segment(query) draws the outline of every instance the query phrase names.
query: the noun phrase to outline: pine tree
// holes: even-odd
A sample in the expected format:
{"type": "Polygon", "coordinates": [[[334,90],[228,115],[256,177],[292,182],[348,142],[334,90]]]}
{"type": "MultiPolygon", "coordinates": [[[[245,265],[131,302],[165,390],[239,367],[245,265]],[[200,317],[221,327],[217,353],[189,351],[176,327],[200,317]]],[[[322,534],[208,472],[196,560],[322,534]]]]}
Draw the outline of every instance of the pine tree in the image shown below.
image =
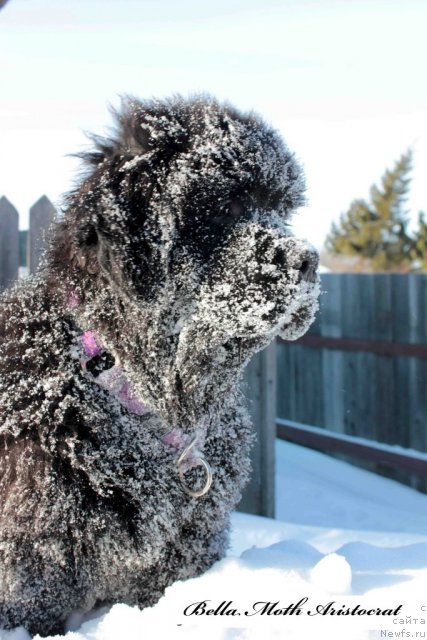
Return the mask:
{"type": "Polygon", "coordinates": [[[370,190],[370,200],[357,199],[352,202],[348,211],[341,215],[339,223],[333,223],[325,243],[326,249],[332,253],[355,256],[368,261],[373,271],[408,270],[411,264],[411,250],[413,243],[407,232],[408,215],[404,207],[410,183],[409,175],[412,168],[412,151],[408,150],[395,164],[392,170],[387,170],[381,179],[380,187],[373,185],[370,190]]]}
{"type": "Polygon", "coordinates": [[[427,222],[425,214],[426,213],[420,212],[418,218],[418,229],[414,237],[411,252],[411,257],[414,262],[414,268],[419,271],[427,271],[427,222]]]}

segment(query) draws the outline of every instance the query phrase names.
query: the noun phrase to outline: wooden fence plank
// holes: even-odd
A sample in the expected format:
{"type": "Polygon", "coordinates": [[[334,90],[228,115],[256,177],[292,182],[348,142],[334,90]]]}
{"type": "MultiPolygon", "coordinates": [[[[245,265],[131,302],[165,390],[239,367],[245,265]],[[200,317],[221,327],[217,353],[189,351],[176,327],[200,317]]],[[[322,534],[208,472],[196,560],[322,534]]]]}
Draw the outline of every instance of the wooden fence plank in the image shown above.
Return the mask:
{"type": "MultiPolygon", "coordinates": [[[[422,451],[427,451],[427,440],[426,435],[427,419],[427,361],[414,358],[410,363],[410,391],[409,402],[412,418],[409,425],[410,433],[410,445],[422,451]]],[[[427,343],[427,279],[415,274],[411,274],[408,279],[409,297],[410,330],[409,337],[411,342],[422,343],[427,343]]],[[[416,489],[427,491],[427,482],[413,477],[412,484],[416,489]]]]}
{"type": "MultiPolygon", "coordinates": [[[[356,435],[361,423],[359,415],[359,406],[357,394],[357,387],[360,383],[358,379],[358,365],[357,358],[358,354],[353,352],[345,352],[343,355],[343,380],[342,380],[344,396],[346,400],[346,409],[344,415],[344,432],[350,435],[356,435]]],[[[341,302],[342,328],[343,336],[360,337],[358,329],[360,325],[360,310],[361,300],[359,300],[359,282],[348,274],[343,274],[342,279],[342,295],[341,302]]]]}
{"type": "Polygon", "coordinates": [[[284,415],[285,412],[290,417],[294,415],[293,396],[291,392],[291,363],[294,351],[293,349],[287,349],[283,343],[278,340],[277,347],[277,409],[278,415],[284,415]]]}
{"type": "MultiPolygon", "coordinates": [[[[373,359],[374,378],[372,382],[376,398],[375,406],[371,415],[371,420],[374,426],[374,439],[383,442],[396,444],[396,426],[395,422],[396,414],[394,366],[392,359],[386,356],[378,355],[373,359]]],[[[375,285],[375,296],[372,302],[374,318],[370,337],[392,342],[393,337],[392,282],[391,274],[376,274],[373,278],[375,285]]]]}
{"type": "Polygon", "coordinates": [[[19,259],[19,217],[17,211],[5,196],[0,198],[0,291],[4,289],[11,284],[18,277],[19,259]]]}
{"type": "MultiPolygon", "coordinates": [[[[322,349],[322,370],[319,374],[322,381],[322,390],[324,402],[324,413],[322,426],[327,426],[330,430],[341,432],[344,427],[344,391],[342,382],[343,376],[343,356],[341,351],[335,351],[328,349],[322,349]]],[[[341,280],[326,273],[322,278],[322,294],[320,298],[320,332],[323,337],[338,338],[342,337],[342,295],[341,280]]],[[[320,421],[315,419],[311,424],[320,425],[320,421]]]]}
{"type": "MultiPolygon", "coordinates": [[[[395,441],[405,447],[410,447],[410,431],[411,413],[409,401],[411,384],[410,375],[410,365],[411,359],[402,355],[396,356],[393,360],[393,371],[395,394],[395,441]]],[[[394,274],[391,276],[392,290],[391,313],[392,339],[395,344],[401,344],[410,345],[409,285],[409,275],[394,274]]],[[[427,344],[425,348],[427,358],[427,344]]]]}
{"type": "Polygon", "coordinates": [[[39,264],[45,245],[45,236],[48,229],[54,220],[56,215],[56,211],[54,206],[46,196],[42,196],[30,209],[30,225],[28,237],[28,255],[27,262],[29,267],[30,273],[35,273],[39,264]]]}
{"type": "Polygon", "coordinates": [[[253,469],[252,478],[244,492],[241,502],[238,507],[240,511],[262,515],[269,517],[274,517],[275,507],[275,445],[276,431],[275,427],[276,413],[276,387],[277,357],[276,344],[274,343],[260,353],[256,354],[246,369],[244,379],[249,410],[256,430],[257,440],[252,453],[252,465],[253,469]]]}

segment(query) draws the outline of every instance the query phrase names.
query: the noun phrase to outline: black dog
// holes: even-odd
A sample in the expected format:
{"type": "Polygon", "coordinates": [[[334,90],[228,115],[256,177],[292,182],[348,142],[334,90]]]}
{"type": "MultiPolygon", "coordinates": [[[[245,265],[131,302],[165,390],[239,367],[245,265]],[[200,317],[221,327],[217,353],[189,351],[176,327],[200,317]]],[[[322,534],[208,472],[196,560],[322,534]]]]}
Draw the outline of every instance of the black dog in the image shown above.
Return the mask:
{"type": "Polygon", "coordinates": [[[240,373],[252,355],[279,334],[292,339],[304,334],[313,318],[318,293],[317,256],[313,249],[292,237],[287,224],[294,209],[302,203],[304,186],[299,167],[278,134],[254,115],[244,115],[209,98],[141,102],[128,98],[117,118],[117,133],[111,140],[95,138],[95,150],[85,155],[87,174],[69,198],[63,218],[56,224],[41,272],[4,294],[0,311],[0,407],[1,451],[0,474],[0,625],[9,628],[22,624],[32,633],[58,633],[73,610],[88,611],[97,605],[123,602],[143,607],[155,603],[173,581],[200,574],[225,554],[230,510],[236,505],[249,473],[249,452],[253,432],[238,389],[240,373]]]}

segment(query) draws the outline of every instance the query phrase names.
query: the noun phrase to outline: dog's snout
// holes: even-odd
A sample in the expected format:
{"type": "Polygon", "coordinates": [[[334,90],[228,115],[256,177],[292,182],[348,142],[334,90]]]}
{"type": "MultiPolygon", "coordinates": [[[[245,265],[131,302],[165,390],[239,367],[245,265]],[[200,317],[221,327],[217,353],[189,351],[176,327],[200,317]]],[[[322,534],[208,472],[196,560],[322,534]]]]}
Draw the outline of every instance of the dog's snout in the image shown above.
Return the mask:
{"type": "Polygon", "coordinates": [[[318,266],[319,260],[317,252],[313,250],[307,250],[301,257],[295,267],[300,273],[300,279],[309,282],[315,282],[318,266]]]}

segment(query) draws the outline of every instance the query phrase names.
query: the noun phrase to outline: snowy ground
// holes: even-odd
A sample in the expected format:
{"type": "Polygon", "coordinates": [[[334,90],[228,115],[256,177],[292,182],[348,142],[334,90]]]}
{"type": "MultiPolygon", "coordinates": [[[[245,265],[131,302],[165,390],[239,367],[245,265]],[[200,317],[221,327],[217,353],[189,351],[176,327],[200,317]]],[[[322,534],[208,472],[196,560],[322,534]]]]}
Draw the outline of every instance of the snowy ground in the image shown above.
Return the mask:
{"type": "MultiPolygon", "coordinates": [[[[357,640],[392,637],[421,638],[426,636],[427,601],[427,497],[409,488],[312,451],[288,443],[277,441],[277,521],[238,513],[233,514],[232,547],[228,556],[200,578],[174,584],[155,607],[141,611],[120,604],[77,627],[81,621],[77,615],[70,623],[67,640],[149,640],[162,637],[213,640],[266,640],[270,638],[309,639],[319,638],[357,640]],[[196,603],[205,602],[197,610],[206,612],[196,616],[196,603]],[[376,613],[358,614],[363,609],[376,613]],[[332,615],[331,609],[342,613],[332,615]]],[[[0,640],[28,640],[29,636],[22,629],[10,633],[0,632],[0,640]]]]}

